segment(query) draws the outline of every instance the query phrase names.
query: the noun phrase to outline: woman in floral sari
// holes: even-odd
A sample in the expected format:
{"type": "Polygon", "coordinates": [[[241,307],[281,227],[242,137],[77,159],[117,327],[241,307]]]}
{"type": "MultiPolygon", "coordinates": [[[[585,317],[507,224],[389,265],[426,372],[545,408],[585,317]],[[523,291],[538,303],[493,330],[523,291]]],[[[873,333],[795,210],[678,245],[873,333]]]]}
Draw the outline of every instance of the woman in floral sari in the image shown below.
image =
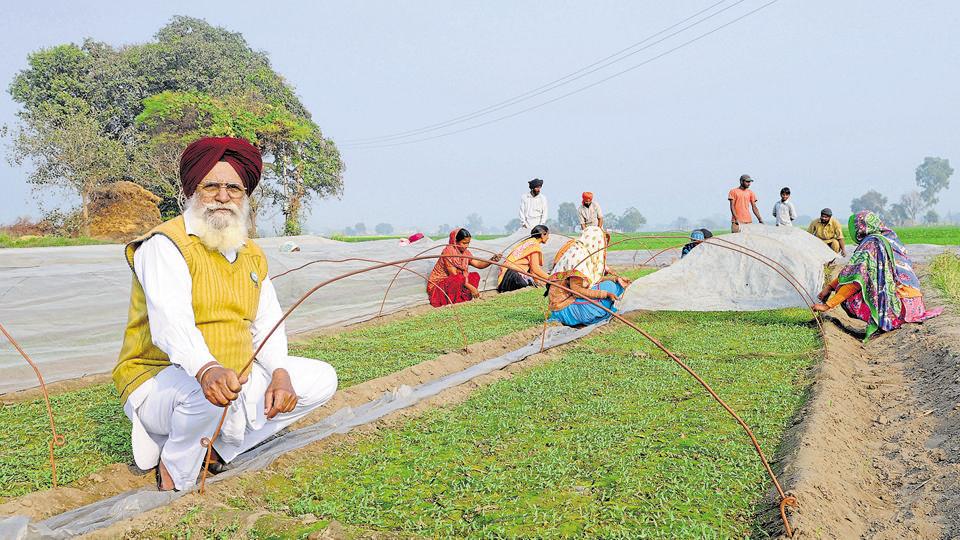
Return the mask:
{"type": "MultiPolygon", "coordinates": [[[[578,240],[568,242],[558,253],[550,280],[566,287],[578,294],[598,302],[611,311],[616,311],[614,305],[630,281],[613,274],[608,275],[606,264],[607,236],[600,227],[591,226],[584,229],[578,240]]],[[[559,287],[548,285],[547,295],[551,312],[550,320],[560,322],[567,326],[579,326],[593,324],[604,320],[612,316],[609,312],[559,287]]]]}
{"type": "Polygon", "coordinates": [[[545,282],[550,277],[543,269],[543,256],[542,245],[547,243],[549,239],[549,229],[544,225],[536,225],[531,231],[531,235],[515,247],[506,258],[506,266],[501,267],[498,279],[497,291],[501,293],[520,289],[525,287],[537,285],[537,281],[523,273],[531,274],[545,282]]]}
{"type": "Polygon", "coordinates": [[[940,314],[943,308],[927,310],[924,304],[919,281],[913,269],[905,247],[894,232],[885,226],[875,213],[863,211],[851,216],[849,223],[850,234],[859,244],[838,278],[824,288],[818,296],[821,302],[813,306],[814,311],[823,312],[842,304],[847,314],[867,322],[865,341],[877,331],[885,332],[899,328],[905,322],[920,322],[940,314]]]}
{"type": "MultiPolygon", "coordinates": [[[[480,297],[479,285],[480,275],[476,272],[470,272],[469,267],[481,269],[489,267],[491,263],[474,259],[468,248],[472,238],[469,231],[461,227],[452,231],[449,236],[449,244],[445,247],[435,265],[428,279],[427,286],[427,292],[431,305],[435,307],[463,302],[480,297]]],[[[496,261],[500,259],[499,255],[493,255],[492,260],[496,261]]]]}

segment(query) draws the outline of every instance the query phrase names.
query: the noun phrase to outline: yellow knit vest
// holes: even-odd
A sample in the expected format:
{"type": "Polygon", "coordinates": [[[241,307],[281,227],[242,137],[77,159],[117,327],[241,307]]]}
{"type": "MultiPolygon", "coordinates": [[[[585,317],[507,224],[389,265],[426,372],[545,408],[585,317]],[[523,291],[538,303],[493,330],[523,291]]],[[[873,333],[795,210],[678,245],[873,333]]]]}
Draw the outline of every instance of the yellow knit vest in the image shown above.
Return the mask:
{"type": "MultiPolygon", "coordinates": [[[[238,250],[237,258],[232,264],[219,252],[207,249],[196,236],[187,235],[183,218],[179,216],[162,224],[127,245],[125,250],[127,261],[132,270],[135,250],[145,241],[157,234],[168,237],[176,246],[185,259],[192,281],[192,305],[196,323],[212,355],[224,366],[239,372],[253,354],[251,326],[258,310],[260,286],[267,274],[267,260],[259,247],[250,240],[238,250]]],[[[145,295],[137,276],[133,274],[128,321],[118,363],[113,371],[113,380],[121,396],[121,403],[125,403],[130,394],[143,383],[171,364],[166,354],[153,344],[148,321],[145,295]]]]}

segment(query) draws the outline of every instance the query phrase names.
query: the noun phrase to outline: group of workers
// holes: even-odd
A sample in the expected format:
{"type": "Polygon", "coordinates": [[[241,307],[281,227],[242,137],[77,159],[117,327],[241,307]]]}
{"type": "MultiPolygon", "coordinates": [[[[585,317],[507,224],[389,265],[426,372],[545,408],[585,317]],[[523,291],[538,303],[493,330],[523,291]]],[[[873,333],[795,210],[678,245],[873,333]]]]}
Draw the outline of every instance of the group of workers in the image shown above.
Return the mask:
{"type": "MultiPolygon", "coordinates": [[[[729,207],[731,215],[731,232],[736,233],[741,231],[741,225],[752,223],[751,210],[760,224],[764,223],[757,205],[757,196],[750,188],[754,180],[749,175],[743,174],[739,180],[739,186],[730,190],[728,194],[729,207]]],[[[809,224],[807,231],[821,240],[836,253],[847,256],[846,246],[844,238],[843,228],[833,216],[831,208],[823,208],[820,213],[820,217],[809,224]]],[[[783,187],[780,191],[780,200],[776,202],[773,208],[773,214],[776,226],[794,227],[794,222],[797,218],[797,211],[791,199],[791,191],[789,187],[783,187]]]]}
{"type": "MultiPolygon", "coordinates": [[[[826,285],[817,296],[820,302],[811,307],[815,312],[824,312],[841,305],[848,314],[867,323],[865,340],[878,331],[888,331],[898,328],[905,322],[919,322],[938,315],[942,312],[942,308],[928,310],[923,302],[919,281],[913,269],[905,247],[894,232],[883,224],[879,216],[869,211],[861,211],[851,216],[848,223],[849,237],[857,242],[857,247],[836,278],[826,285]]],[[[733,233],[739,232],[742,224],[751,223],[750,209],[762,225],[763,220],[757,207],[757,197],[750,188],[753,180],[749,175],[741,175],[739,186],[731,190],[728,195],[733,233]]],[[[819,218],[811,222],[806,231],[821,240],[836,253],[847,256],[844,230],[830,208],[823,208],[819,218]]],[[[788,186],[780,190],[780,199],[772,210],[778,226],[792,226],[797,216],[788,186]]]]}
{"type": "MultiPolygon", "coordinates": [[[[528,237],[513,247],[500,268],[496,290],[502,293],[533,286],[546,286],[552,320],[568,326],[590,325],[610,317],[615,309],[613,305],[630,282],[606,266],[606,251],[610,236],[598,226],[587,226],[577,239],[572,239],[562,246],[554,258],[551,273],[546,273],[542,246],[550,239],[549,229],[544,225],[535,225],[528,237]]],[[[447,243],[428,278],[427,291],[431,305],[436,307],[463,302],[480,297],[480,274],[470,269],[484,269],[503,258],[497,253],[488,260],[475,258],[469,249],[472,234],[464,228],[452,230],[447,243]]]]}
{"type": "MultiPolygon", "coordinates": [[[[542,246],[548,242],[550,235],[547,225],[548,207],[546,197],[542,194],[543,180],[536,178],[528,182],[529,192],[521,196],[520,213],[521,227],[530,228],[530,235],[512,248],[500,268],[496,290],[502,293],[533,286],[546,286],[552,320],[571,326],[591,324],[610,317],[614,305],[629,281],[606,267],[606,251],[610,235],[603,230],[603,215],[591,192],[584,192],[578,212],[581,234],[579,238],[570,240],[556,253],[550,274],[546,272],[542,246]]],[[[476,259],[470,251],[471,233],[462,227],[451,231],[448,242],[430,274],[426,287],[430,303],[435,307],[463,302],[480,297],[480,275],[469,268],[483,269],[502,260],[501,254],[495,254],[488,260],[476,259]]]]}
{"type": "MultiPolygon", "coordinates": [[[[268,272],[266,256],[247,233],[251,217],[249,196],[260,181],[263,164],[259,150],[243,139],[224,137],[199,139],[187,147],[180,158],[180,181],[186,200],[183,214],[162,224],[125,246],[125,256],[133,275],[127,326],[113,379],[131,425],[133,457],[141,469],[155,468],[158,490],[186,490],[196,484],[207,450],[199,441],[208,441],[225,413],[219,435],[211,443],[208,471],[215,474],[233,459],[331,399],[338,386],[337,373],[328,363],[289,355],[281,308],[268,272]]],[[[546,271],[542,247],[549,239],[541,180],[533,180],[521,206],[521,219],[531,234],[511,250],[502,264],[498,256],[478,260],[469,250],[471,235],[466,229],[454,229],[428,280],[427,290],[432,306],[453,304],[479,297],[479,274],[470,270],[502,265],[497,287],[500,292],[544,284],[552,320],[571,326],[591,324],[609,317],[629,281],[605,266],[609,235],[602,229],[602,212],[585,192],[581,209],[582,231],[577,239],[568,241],[555,255],[551,271],[546,271]]],[[[934,316],[940,311],[925,308],[916,277],[900,239],[871,213],[862,211],[850,219],[851,236],[860,243],[836,280],[821,291],[817,312],[842,304],[850,314],[868,321],[868,335],[934,316]]],[[[741,194],[736,205],[745,201],[756,209],[756,196],[741,194]]],[[[707,239],[702,230],[693,245],[707,239]]],[[[750,179],[740,185],[748,191],[750,179]]]]}

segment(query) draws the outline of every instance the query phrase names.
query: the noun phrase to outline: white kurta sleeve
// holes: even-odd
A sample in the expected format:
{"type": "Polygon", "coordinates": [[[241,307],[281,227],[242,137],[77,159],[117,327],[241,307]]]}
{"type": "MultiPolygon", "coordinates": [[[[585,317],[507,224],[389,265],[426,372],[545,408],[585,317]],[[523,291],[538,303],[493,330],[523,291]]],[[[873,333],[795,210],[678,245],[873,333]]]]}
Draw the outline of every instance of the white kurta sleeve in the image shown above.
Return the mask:
{"type": "Polygon", "coordinates": [[[525,229],[530,227],[528,225],[528,220],[527,197],[522,195],[520,204],[519,217],[521,223],[521,227],[525,229]]]}
{"type": "Polygon", "coordinates": [[[149,326],[153,344],[166,354],[172,363],[180,366],[191,376],[196,376],[197,371],[204,365],[215,360],[196,325],[192,302],[192,282],[186,262],[176,245],[166,236],[156,235],[141,244],[134,254],[134,270],[145,294],[149,326]]]}
{"type": "Polygon", "coordinates": [[[539,224],[546,224],[549,215],[548,208],[548,202],[546,196],[541,194],[540,197],[543,197],[542,206],[542,212],[541,219],[539,224]]]}
{"type": "MultiPolygon", "coordinates": [[[[251,326],[251,331],[253,335],[253,349],[257,349],[277,322],[282,316],[282,312],[275,289],[269,277],[265,277],[262,284],[257,315],[251,326]]],[[[285,323],[281,323],[271,336],[267,339],[256,360],[272,375],[274,370],[284,366],[288,352],[288,344],[285,329],[285,323]]]]}

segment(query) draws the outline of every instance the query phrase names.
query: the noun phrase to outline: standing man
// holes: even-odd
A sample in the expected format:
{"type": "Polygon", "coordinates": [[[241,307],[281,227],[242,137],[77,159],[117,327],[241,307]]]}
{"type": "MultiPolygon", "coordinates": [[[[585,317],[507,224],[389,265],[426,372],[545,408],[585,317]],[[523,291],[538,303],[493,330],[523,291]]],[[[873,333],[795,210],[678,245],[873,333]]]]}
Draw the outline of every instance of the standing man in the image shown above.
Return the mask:
{"type": "Polygon", "coordinates": [[[797,217],[796,209],[790,200],[791,192],[789,187],[783,187],[780,192],[781,200],[776,203],[773,209],[773,215],[776,220],[776,226],[784,226],[788,227],[792,226],[793,222],[797,217]]]}
{"type": "Polygon", "coordinates": [[[598,204],[593,202],[593,192],[582,192],[582,204],[578,210],[579,219],[582,230],[590,226],[603,227],[603,216],[601,208],[598,204]]]}
{"type": "Polygon", "coordinates": [[[754,192],[750,189],[753,179],[748,175],[745,174],[740,177],[740,183],[739,187],[729,190],[728,197],[730,207],[732,224],[731,229],[734,233],[740,232],[741,225],[752,223],[752,219],[750,213],[751,208],[759,223],[763,224],[760,212],[757,206],[757,198],[754,192]]]}
{"type": "Polygon", "coordinates": [[[847,255],[843,233],[843,229],[839,222],[832,215],[832,210],[829,208],[824,208],[821,212],[819,220],[815,220],[809,225],[808,232],[820,239],[835,252],[839,253],[845,257],[847,255]]]}
{"type": "Polygon", "coordinates": [[[536,178],[528,182],[529,192],[523,195],[521,200],[519,216],[521,223],[521,228],[526,229],[531,229],[535,226],[540,225],[545,225],[548,218],[548,205],[546,197],[541,192],[543,180],[536,178]]]}
{"type": "Polygon", "coordinates": [[[125,255],[133,274],[129,315],[119,359],[112,375],[125,413],[132,422],[132,449],[137,466],[144,469],[156,468],[158,490],[186,490],[194,485],[207,451],[199,441],[212,435],[226,406],[228,412],[220,435],[213,444],[212,472],[332,398],[337,386],[337,374],[326,362],[288,355],[285,328],[281,322],[268,340],[268,335],[283,315],[269,276],[266,256],[247,234],[251,218],[249,198],[261,178],[261,153],[245,140],[225,137],[200,139],[187,147],[180,160],[180,178],[186,201],[183,214],[164,223],[126,246],[125,255]],[[258,350],[250,369],[242,369],[258,350]]]}

